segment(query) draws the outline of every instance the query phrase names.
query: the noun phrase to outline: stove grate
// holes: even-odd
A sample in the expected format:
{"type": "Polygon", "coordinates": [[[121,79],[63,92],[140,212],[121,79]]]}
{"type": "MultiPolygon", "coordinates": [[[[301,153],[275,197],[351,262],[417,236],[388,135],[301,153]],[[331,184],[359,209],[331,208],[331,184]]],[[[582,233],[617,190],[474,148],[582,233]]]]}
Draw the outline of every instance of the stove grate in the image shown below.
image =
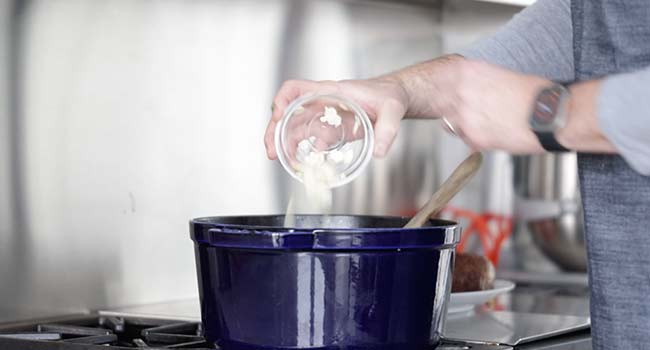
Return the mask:
{"type": "Polygon", "coordinates": [[[38,344],[45,345],[44,349],[98,350],[113,349],[146,348],[150,350],[157,349],[212,349],[216,348],[204,340],[200,323],[130,317],[102,316],[85,316],[78,318],[48,323],[27,324],[16,328],[6,328],[0,327],[0,349],[6,350],[21,349],[41,349],[38,344]]]}

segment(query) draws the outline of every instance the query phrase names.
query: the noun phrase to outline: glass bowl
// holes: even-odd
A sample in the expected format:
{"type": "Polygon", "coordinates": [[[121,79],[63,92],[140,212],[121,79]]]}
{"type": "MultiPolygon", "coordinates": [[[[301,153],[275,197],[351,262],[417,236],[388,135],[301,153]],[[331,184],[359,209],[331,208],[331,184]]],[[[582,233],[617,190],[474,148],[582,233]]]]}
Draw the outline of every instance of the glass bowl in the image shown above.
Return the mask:
{"type": "Polygon", "coordinates": [[[288,106],[275,132],[275,143],[279,160],[287,172],[296,179],[303,182],[307,171],[317,172],[320,179],[330,187],[339,187],[353,180],[365,169],[372,157],[374,142],[374,134],[372,124],[365,111],[356,103],[338,95],[307,95],[297,99],[288,106]]]}

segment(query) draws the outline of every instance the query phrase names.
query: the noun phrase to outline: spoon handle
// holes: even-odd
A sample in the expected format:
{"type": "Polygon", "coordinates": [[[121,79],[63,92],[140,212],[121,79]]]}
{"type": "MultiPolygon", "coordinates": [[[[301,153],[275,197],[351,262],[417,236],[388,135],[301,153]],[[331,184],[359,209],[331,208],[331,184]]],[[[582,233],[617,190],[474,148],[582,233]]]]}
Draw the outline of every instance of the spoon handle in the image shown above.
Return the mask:
{"type": "Polygon", "coordinates": [[[477,172],[481,166],[483,157],[480,152],[474,152],[463,161],[445,181],[438,190],[434,193],[432,197],[403,228],[416,228],[421,227],[432,217],[438,214],[447,204],[469,181],[477,172]]]}

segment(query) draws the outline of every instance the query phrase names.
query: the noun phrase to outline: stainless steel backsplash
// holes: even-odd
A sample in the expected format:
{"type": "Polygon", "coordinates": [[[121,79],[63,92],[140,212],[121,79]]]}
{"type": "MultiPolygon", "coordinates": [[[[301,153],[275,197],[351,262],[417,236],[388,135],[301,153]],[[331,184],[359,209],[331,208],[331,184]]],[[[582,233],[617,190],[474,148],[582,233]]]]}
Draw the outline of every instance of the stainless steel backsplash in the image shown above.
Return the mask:
{"type": "MultiPolygon", "coordinates": [[[[265,159],[262,138],[274,91],[285,78],[333,79],[367,77],[454,50],[493,30],[519,9],[464,0],[422,7],[388,2],[287,1],[275,0],[241,1],[15,0],[0,3],[0,321],[13,319],[191,297],[197,294],[192,244],[188,236],[188,220],[193,217],[218,214],[259,214],[283,212],[290,184],[279,166],[265,159]]],[[[364,177],[348,188],[336,190],[337,210],[344,212],[397,213],[414,209],[466,153],[460,142],[440,132],[434,121],[407,122],[390,157],[374,163],[364,177]]],[[[479,199],[490,176],[482,176],[460,201],[464,205],[483,206],[490,201],[479,199]]]]}

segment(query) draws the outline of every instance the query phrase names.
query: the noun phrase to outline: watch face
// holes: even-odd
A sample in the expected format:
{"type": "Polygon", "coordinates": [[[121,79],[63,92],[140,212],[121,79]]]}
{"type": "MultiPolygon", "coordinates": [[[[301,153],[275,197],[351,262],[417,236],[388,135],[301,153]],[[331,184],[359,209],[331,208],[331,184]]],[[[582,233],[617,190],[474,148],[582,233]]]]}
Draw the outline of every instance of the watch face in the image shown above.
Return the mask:
{"type": "Polygon", "coordinates": [[[535,103],[533,114],[531,120],[531,125],[535,131],[552,131],[560,126],[558,121],[559,109],[561,105],[564,88],[558,85],[543,90],[539,95],[535,103]]]}

